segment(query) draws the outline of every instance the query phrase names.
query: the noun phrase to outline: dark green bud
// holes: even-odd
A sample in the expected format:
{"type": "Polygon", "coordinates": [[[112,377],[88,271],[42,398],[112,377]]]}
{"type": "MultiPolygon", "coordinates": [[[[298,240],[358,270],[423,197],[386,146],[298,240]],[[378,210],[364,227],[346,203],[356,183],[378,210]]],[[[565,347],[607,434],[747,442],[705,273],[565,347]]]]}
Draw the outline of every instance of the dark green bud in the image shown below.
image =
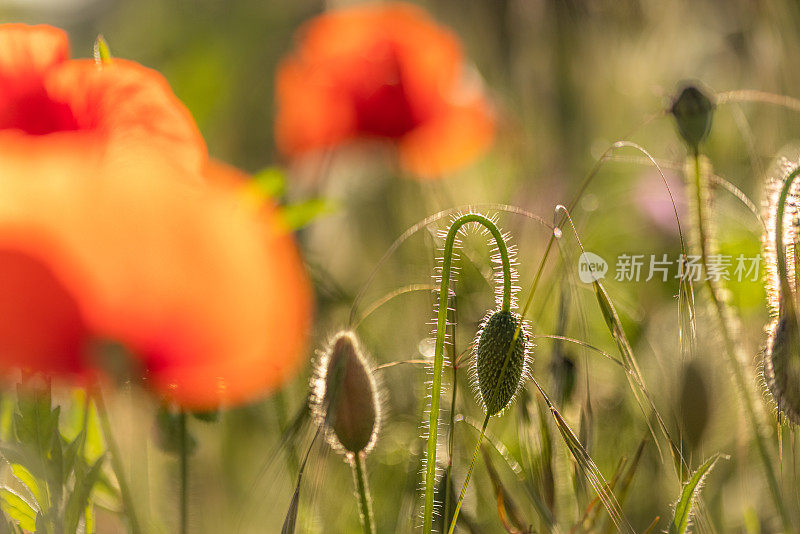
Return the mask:
{"type": "Polygon", "coordinates": [[[526,351],[528,336],[524,329],[520,329],[519,337],[514,341],[514,335],[519,324],[519,317],[509,311],[493,311],[487,316],[477,342],[477,353],[476,366],[479,392],[488,416],[496,415],[508,406],[521,384],[526,365],[526,351]]]}
{"type": "Polygon", "coordinates": [[[700,88],[694,85],[686,85],[674,99],[669,111],[674,116],[679,133],[691,151],[697,153],[700,145],[708,136],[711,126],[715,105],[711,98],[700,88]]]}

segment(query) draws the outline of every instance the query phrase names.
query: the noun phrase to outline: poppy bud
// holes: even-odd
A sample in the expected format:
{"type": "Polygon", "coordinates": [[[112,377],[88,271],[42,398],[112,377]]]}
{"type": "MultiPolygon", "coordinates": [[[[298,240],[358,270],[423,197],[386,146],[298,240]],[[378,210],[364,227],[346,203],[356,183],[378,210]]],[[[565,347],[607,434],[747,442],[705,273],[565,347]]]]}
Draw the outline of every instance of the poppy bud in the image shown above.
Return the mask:
{"type": "Polygon", "coordinates": [[[796,221],[799,209],[796,178],[800,172],[797,161],[782,158],[777,163],[767,184],[767,198],[765,203],[767,227],[762,238],[763,251],[766,269],[766,287],[772,318],[767,330],[767,339],[763,355],[763,374],[765,382],[779,410],[791,421],[796,424],[800,423],[800,329],[797,316],[795,279],[797,265],[791,252],[798,244],[796,221]]]}
{"type": "Polygon", "coordinates": [[[528,335],[523,325],[516,340],[513,339],[521,318],[509,311],[494,311],[490,312],[484,320],[483,327],[478,335],[476,365],[478,390],[484,407],[488,416],[492,416],[504,410],[513,398],[522,382],[522,378],[527,366],[527,351],[528,335]]]}
{"type": "Polygon", "coordinates": [[[796,315],[792,306],[785,306],[778,318],[774,321],[770,327],[764,354],[764,377],[768,388],[780,410],[791,421],[796,424],[800,424],[800,390],[796,389],[800,381],[800,334],[796,315]]]}
{"type": "Polygon", "coordinates": [[[336,334],[318,361],[312,384],[311,406],[317,423],[324,426],[326,438],[333,449],[355,455],[370,449],[376,440],[380,422],[380,409],[378,397],[378,388],[372,374],[371,367],[361,349],[354,332],[344,331],[336,334]]]}
{"type": "Polygon", "coordinates": [[[699,151],[699,146],[707,137],[711,126],[715,105],[711,98],[699,87],[689,84],[684,87],[673,101],[669,111],[675,119],[679,133],[689,148],[695,153],[699,151]]]}

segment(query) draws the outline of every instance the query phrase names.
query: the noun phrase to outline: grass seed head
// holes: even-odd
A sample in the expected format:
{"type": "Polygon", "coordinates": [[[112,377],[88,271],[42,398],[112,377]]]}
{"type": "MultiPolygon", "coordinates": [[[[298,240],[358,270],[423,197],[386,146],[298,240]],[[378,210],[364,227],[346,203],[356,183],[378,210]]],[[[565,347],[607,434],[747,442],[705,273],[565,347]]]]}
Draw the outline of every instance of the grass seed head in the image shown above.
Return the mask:
{"type": "Polygon", "coordinates": [[[376,441],[380,423],[380,408],[377,385],[368,359],[364,354],[354,332],[342,331],[335,335],[318,359],[312,383],[311,405],[316,421],[324,427],[326,439],[333,449],[348,454],[356,454],[369,451],[376,441]]]}
{"type": "Polygon", "coordinates": [[[520,322],[519,316],[511,311],[492,310],[484,319],[483,326],[477,337],[476,346],[477,356],[475,366],[479,395],[488,416],[493,416],[505,409],[510,403],[522,382],[527,366],[528,335],[523,325],[518,338],[514,342],[514,335],[520,322]]]}
{"type": "Polygon", "coordinates": [[[674,99],[669,111],[673,116],[681,136],[690,149],[694,152],[699,152],[699,146],[708,136],[711,126],[715,104],[702,88],[692,84],[686,84],[674,99]]]}

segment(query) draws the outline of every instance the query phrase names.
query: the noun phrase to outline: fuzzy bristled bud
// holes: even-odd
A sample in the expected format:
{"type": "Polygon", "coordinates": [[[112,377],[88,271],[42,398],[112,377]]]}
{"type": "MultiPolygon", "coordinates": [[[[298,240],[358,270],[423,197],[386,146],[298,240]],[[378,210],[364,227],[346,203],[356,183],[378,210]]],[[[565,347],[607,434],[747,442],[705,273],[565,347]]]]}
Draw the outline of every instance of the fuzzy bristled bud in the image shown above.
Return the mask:
{"type": "Polygon", "coordinates": [[[494,311],[487,314],[477,338],[476,347],[477,356],[475,366],[479,396],[488,416],[496,415],[507,407],[519,389],[528,366],[528,335],[523,324],[515,341],[514,336],[520,323],[520,317],[511,311],[494,311]]]}
{"type": "Polygon", "coordinates": [[[765,207],[766,230],[762,239],[763,252],[766,270],[766,287],[772,319],[767,328],[767,339],[763,356],[763,374],[767,387],[779,409],[790,421],[800,425],[800,327],[798,323],[795,251],[798,243],[797,217],[800,212],[800,181],[795,178],[800,162],[783,158],[778,161],[767,184],[765,207]]]}
{"type": "Polygon", "coordinates": [[[310,403],[316,422],[324,427],[326,438],[332,448],[343,453],[355,455],[361,452],[368,452],[376,441],[380,423],[380,406],[377,385],[368,360],[361,348],[355,333],[348,331],[343,331],[336,334],[318,359],[311,385],[312,391],[310,403]]]}

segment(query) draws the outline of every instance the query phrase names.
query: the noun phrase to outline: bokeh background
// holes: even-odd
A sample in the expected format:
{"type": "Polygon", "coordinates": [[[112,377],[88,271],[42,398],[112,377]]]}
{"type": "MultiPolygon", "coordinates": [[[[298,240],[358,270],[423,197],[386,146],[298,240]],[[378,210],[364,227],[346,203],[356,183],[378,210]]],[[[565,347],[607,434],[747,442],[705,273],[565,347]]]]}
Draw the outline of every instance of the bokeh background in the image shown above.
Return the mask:
{"type": "MultiPolygon", "coordinates": [[[[439,181],[417,181],[401,172],[385,152],[372,146],[339,149],[324,163],[291,164],[280,157],[274,142],[274,75],[279,62],[294,46],[293,36],[305,19],[348,2],[236,0],[0,0],[0,21],[54,24],[69,31],[74,56],[89,58],[96,35],[103,34],[115,56],[129,58],[161,71],[195,116],[212,155],[253,173],[271,168],[286,179],[281,201],[290,204],[317,198],[327,206],[297,234],[316,292],[316,314],[308,360],[330,335],[347,324],[351,305],[384,252],[403,231],[430,214],[465,204],[502,203],[518,206],[552,222],[555,204],[567,204],[598,158],[616,140],[628,138],[644,147],[663,164],[686,233],[689,226],[681,174],[685,150],[664,110],[683,79],[699,80],[714,92],[749,88],[800,97],[800,5],[790,1],[676,1],[440,0],[417,3],[459,36],[472,68],[482,79],[499,121],[493,149],[475,164],[439,181]]],[[[621,282],[606,280],[661,415],[682,442],[693,466],[717,451],[731,455],[707,480],[700,532],[775,532],[779,526],[764,481],[723,356],[716,323],[704,313],[703,294],[698,292],[698,350],[692,355],[680,354],[678,339],[677,281],[621,282]]],[[[278,532],[294,488],[294,460],[304,454],[313,432],[307,428],[280,450],[281,430],[304,403],[311,365],[277,397],[223,413],[217,423],[192,422],[198,445],[191,461],[191,532],[278,532]]],[[[609,480],[622,457],[631,458],[648,429],[619,368],[595,352],[539,338],[533,371],[609,480]],[[566,380],[575,382],[572,394],[562,394],[566,380]]],[[[602,168],[572,214],[584,246],[614,264],[619,254],[678,255],[680,243],[670,201],[659,175],[635,150],[621,149],[602,168]]],[[[421,366],[411,364],[382,368],[385,416],[379,442],[367,461],[379,532],[408,532],[416,521],[426,374],[421,366]]],[[[798,138],[800,115],[766,104],[730,104],[718,108],[706,150],[716,173],[730,180],[758,205],[771,161],[798,138]]],[[[544,442],[552,443],[555,513],[565,532],[580,521],[595,495],[581,480],[548,415],[549,439],[538,427],[542,407],[531,386],[516,405],[488,428],[511,456],[541,475],[544,442]],[[526,428],[523,411],[535,422],[526,428]]],[[[570,232],[564,232],[528,315],[535,334],[571,336],[617,355],[590,287],[577,280],[578,246],[570,232]]],[[[111,401],[133,471],[133,487],[146,506],[154,533],[173,530],[177,478],[174,458],[159,450],[153,404],[133,391],[111,401]]],[[[393,298],[360,323],[358,331],[377,365],[427,356],[434,298],[428,290],[393,298]]],[[[356,532],[359,528],[350,470],[320,442],[312,449],[301,494],[300,532],[356,532]]],[[[647,445],[622,508],[638,532],[660,517],[656,531],[664,528],[681,487],[665,451],[662,457],[651,441],[647,445]]],[[[356,315],[389,292],[410,284],[430,284],[441,222],[407,240],[380,268],[356,315]]],[[[458,286],[456,351],[468,348],[481,317],[492,304],[488,247],[477,238],[466,239],[458,286]]],[[[714,213],[723,253],[755,256],[761,248],[759,220],[734,198],[718,190],[714,213]]],[[[499,221],[518,247],[521,296],[525,300],[550,231],[530,218],[500,213],[499,221]]],[[[760,281],[730,284],[754,372],[767,318],[765,294],[760,281]]],[[[476,532],[503,532],[486,468],[478,463],[464,509],[476,532]]],[[[794,433],[784,428],[781,443],[781,480],[793,518],[800,517],[794,433]]],[[[540,522],[524,486],[496,453],[493,462],[523,517],[538,530],[540,522]]],[[[456,424],[456,481],[459,488],[477,432],[465,423],[456,424]]],[[[470,419],[482,417],[461,371],[458,411],[470,419]]],[[[120,529],[112,513],[98,513],[98,533],[120,529]]],[[[767,393],[756,383],[765,410],[775,419],[767,393]]],[[[778,433],[769,434],[777,451],[778,433]]]]}

